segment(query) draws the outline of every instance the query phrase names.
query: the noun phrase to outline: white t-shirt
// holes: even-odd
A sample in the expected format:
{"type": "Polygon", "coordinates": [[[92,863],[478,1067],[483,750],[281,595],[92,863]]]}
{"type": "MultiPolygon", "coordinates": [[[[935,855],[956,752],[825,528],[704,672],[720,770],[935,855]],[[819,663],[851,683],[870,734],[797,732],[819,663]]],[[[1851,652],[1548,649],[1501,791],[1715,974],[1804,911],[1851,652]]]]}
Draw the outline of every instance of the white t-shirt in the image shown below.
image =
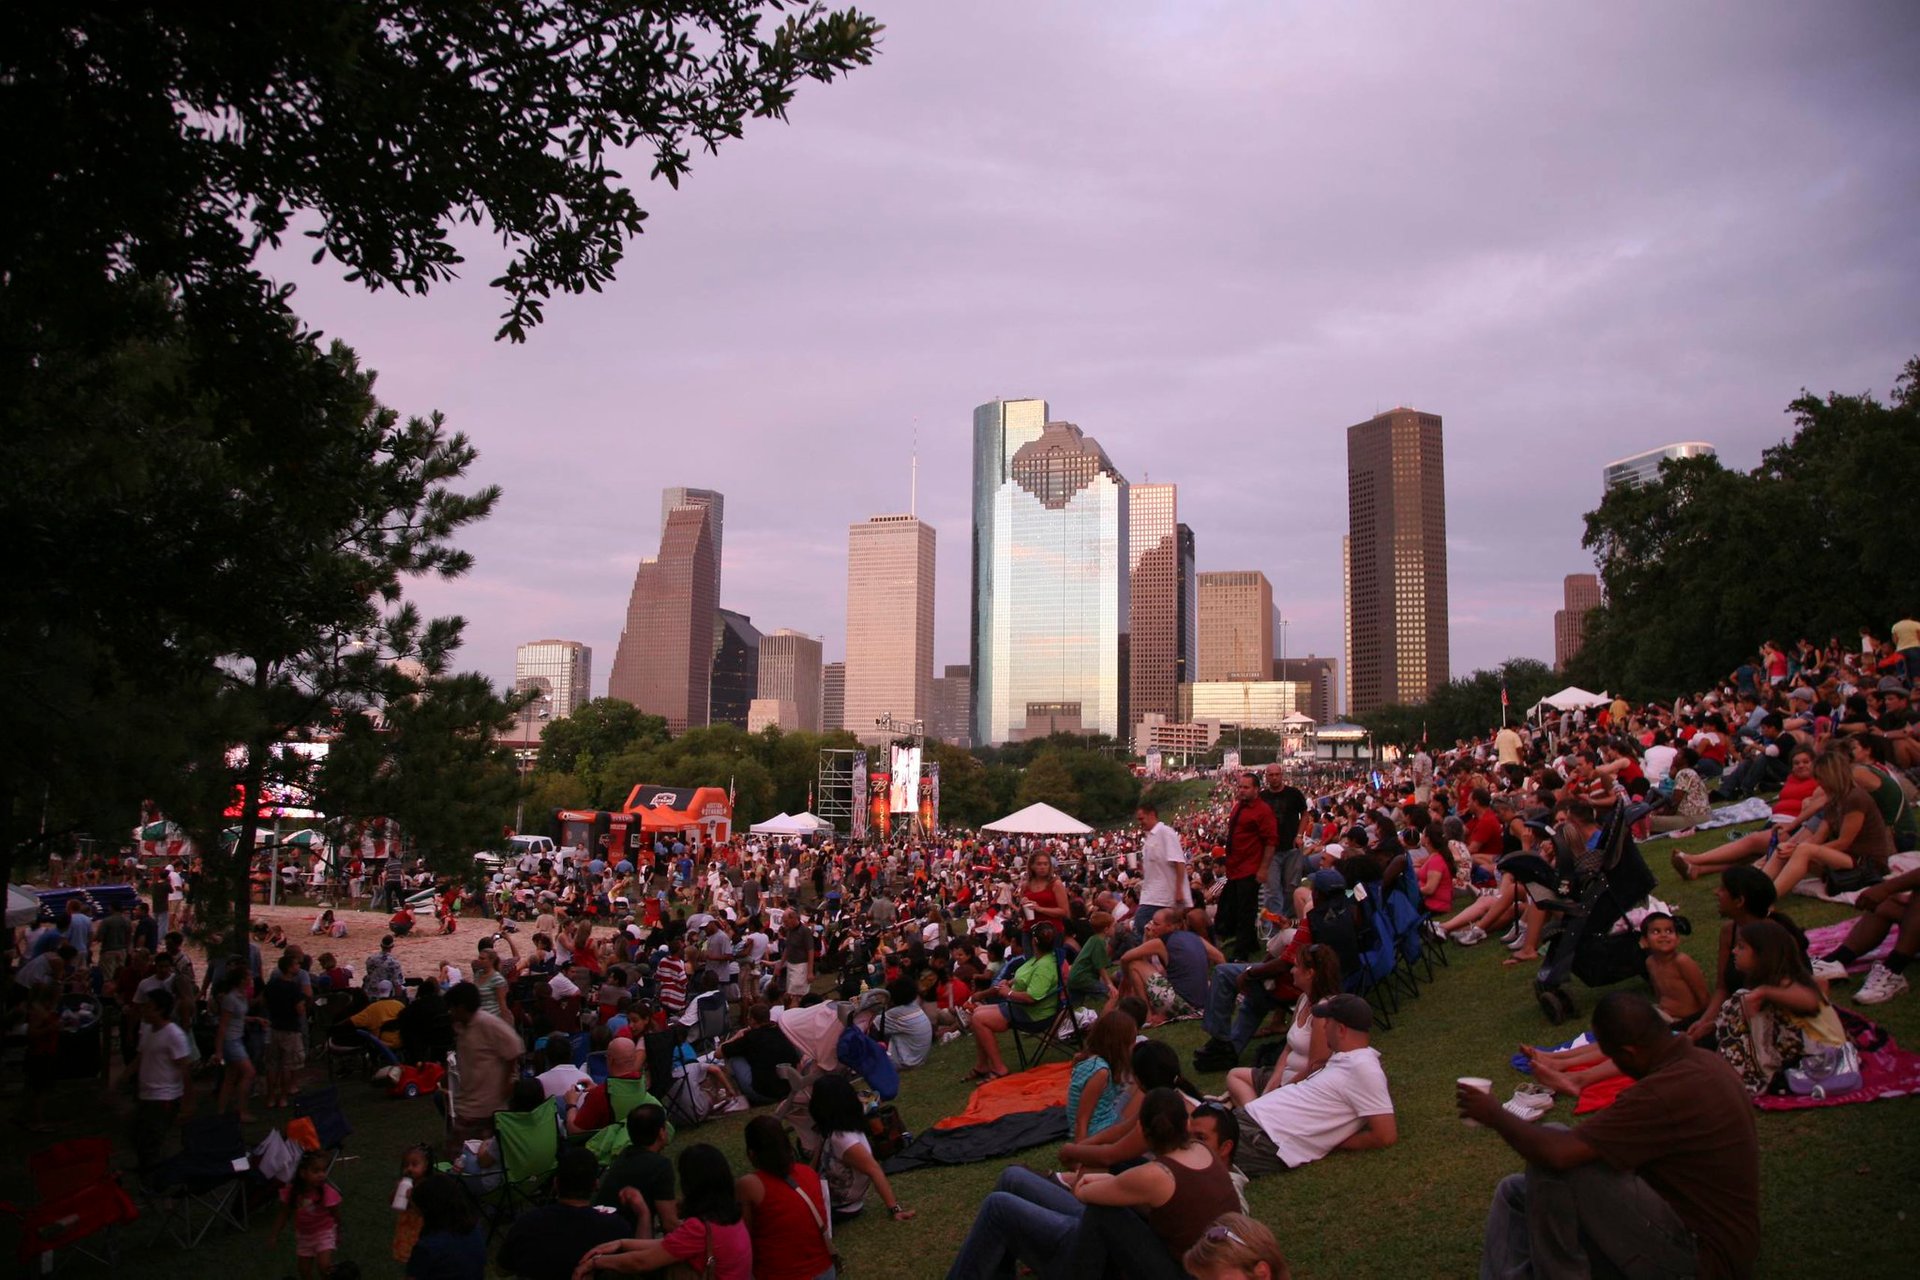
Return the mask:
{"type": "Polygon", "coordinates": [[[882,1024],[889,1037],[888,1047],[890,1056],[896,1065],[903,1068],[917,1067],[925,1063],[931,1050],[933,1033],[932,1025],[923,1008],[917,1001],[909,1005],[890,1009],[883,1015],[882,1024]]]}
{"type": "Polygon", "coordinates": [[[766,958],[770,943],[766,932],[754,931],[745,937],[745,959],[752,963],[759,963],[766,958]]]}
{"type": "Polygon", "coordinates": [[[568,1098],[583,1083],[591,1088],[592,1080],[588,1073],[580,1068],[571,1064],[561,1064],[540,1073],[537,1077],[547,1098],[568,1098]]]}
{"type": "Polygon", "coordinates": [[[823,1161],[825,1178],[829,1186],[833,1210],[843,1214],[859,1212],[872,1183],[869,1176],[853,1168],[845,1159],[846,1153],[855,1147],[866,1148],[871,1154],[871,1146],[866,1135],[856,1132],[840,1131],[832,1134],[828,1141],[830,1156],[823,1161]]]}
{"type": "Polygon", "coordinates": [[[1143,873],[1139,898],[1143,905],[1188,907],[1192,905],[1191,889],[1187,877],[1187,857],[1176,832],[1162,821],[1146,833],[1142,847],[1143,873]]]}
{"type": "Polygon", "coordinates": [[[1284,1085],[1253,1100],[1245,1109],[1271,1139],[1281,1159],[1293,1168],[1322,1158],[1360,1130],[1365,1117],[1393,1114],[1393,1105],[1377,1050],[1370,1047],[1334,1053],[1318,1073],[1298,1083],[1284,1085]]]}
{"type": "Polygon", "coordinates": [[[191,1056],[185,1032],[175,1023],[169,1021],[157,1026],[143,1023],[139,1044],[139,1097],[144,1100],[164,1101],[181,1099],[185,1090],[178,1062],[191,1056]]]}
{"type": "Polygon", "coordinates": [[[1677,750],[1670,745],[1659,744],[1646,749],[1641,758],[1641,765],[1644,774],[1650,784],[1657,785],[1670,775],[1677,750]]]}

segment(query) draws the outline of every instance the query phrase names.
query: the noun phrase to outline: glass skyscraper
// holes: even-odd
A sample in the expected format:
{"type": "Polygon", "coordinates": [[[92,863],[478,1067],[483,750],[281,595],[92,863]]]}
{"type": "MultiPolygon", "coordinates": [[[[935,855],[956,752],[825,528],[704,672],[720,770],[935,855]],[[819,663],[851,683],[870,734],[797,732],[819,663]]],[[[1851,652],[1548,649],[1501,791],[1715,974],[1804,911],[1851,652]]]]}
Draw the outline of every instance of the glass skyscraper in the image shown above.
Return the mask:
{"type": "Polygon", "coordinates": [[[1017,741],[1063,723],[1119,737],[1124,733],[1124,635],[1128,618],[1129,486],[1099,444],[1070,423],[1049,422],[1046,402],[1038,400],[995,401],[974,410],[974,498],[972,622],[973,738],[978,745],[1017,741]]]}

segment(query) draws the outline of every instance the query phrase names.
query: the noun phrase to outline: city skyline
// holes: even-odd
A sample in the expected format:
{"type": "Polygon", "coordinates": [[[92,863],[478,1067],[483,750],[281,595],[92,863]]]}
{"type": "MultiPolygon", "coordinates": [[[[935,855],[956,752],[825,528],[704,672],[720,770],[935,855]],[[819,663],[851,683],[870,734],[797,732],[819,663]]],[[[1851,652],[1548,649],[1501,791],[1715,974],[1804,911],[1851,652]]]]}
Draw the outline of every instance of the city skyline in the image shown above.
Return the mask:
{"type": "Polygon", "coordinates": [[[1608,461],[1671,441],[1711,438],[1727,466],[1749,468],[1793,427],[1783,409],[1801,390],[1884,393],[1912,349],[1920,231],[1907,214],[1920,190],[1906,141],[1920,124],[1912,11],[1756,5],[1731,24],[1711,11],[1648,5],[1520,11],[1482,5],[1388,13],[1234,5],[1147,13],[1129,5],[1076,14],[1002,5],[889,7],[883,55],[843,84],[802,87],[790,116],[713,157],[699,156],[680,192],[633,177],[651,216],[605,291],[554,299],[526,345],[496,344],[498,252],[485,235],[455,229],[469,263],[425,298],[370,293],[290,245],[265,261],[310,324],[352,344],[402,416],[440,410],[481,452],[471,478],[506,490],[494,516],[461,536],[476,568],[460,581],[409,584],[421,611],[469,619],[457,664],[510,684],[514,646],[532,635],[572,636],[609,655],[619,634],[618,585],[653,548],[661,483],[725,490],[725,603],[766,624],[808,630],[842,654],[844,528],[865,513],[907,508],[913,423],[919,419],[919,513],[940,529],[936,662],[969,662],[968,410],[991,396],[1045,393],[1103,442],[1131,479],[1175,481],[1205,571],[1257,566],[1284,589],[1288,653],[1342,652],[1339,540],[1346,527],[1342,425],[1397,403],[1438,406],[1447,414],[1454,672],[1547,652],[1562,576],[1592,567],[1579,542],[1608,461]],[[1438,61],[1476,90],[1436,112],[1421,76],[1438,61]],[[978,93],[978,66],[1002,71],[1002,92],[978,93]],[[607,461],[638,455],[645,482],[607,461]]]}
{"type": "Polygon", "coordinates": [[[1400,406],[1347,429],[1349,531],[1342,558],[1348,619],[1346,653],[1346,713],[1357,716],[1382,705],[1422,703],[1450,677],[1449,551],[1446,518],[1444,423],[1440,415],[1400,406]]]}

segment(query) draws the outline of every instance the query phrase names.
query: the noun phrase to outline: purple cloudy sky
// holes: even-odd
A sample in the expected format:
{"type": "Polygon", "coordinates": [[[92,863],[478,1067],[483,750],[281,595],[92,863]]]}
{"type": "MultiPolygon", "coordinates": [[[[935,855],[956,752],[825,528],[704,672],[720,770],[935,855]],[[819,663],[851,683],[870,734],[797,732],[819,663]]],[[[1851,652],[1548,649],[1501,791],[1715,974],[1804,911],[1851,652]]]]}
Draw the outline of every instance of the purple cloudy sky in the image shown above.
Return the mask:
{"type": "Polygon", "coordinates": [[[660,184],[639,193],[653,215],[607,294],[559,301],[525,347],[494,343],[493,253],[480,244],[465,278],[425,299],[366,294],[296,260],[284,264],[308,320],[358,346],[397,409],[441,409],[483,449],[479,476],[507,488],[496,515],[467,539],[479,562],[470,578],[416,590],[423,607],[469,618],[465,665],[510,679],[515,643],[548,635],[589,641],[603,691],[635,562],[655,546],[661,485],[714,486],[727,495],[725,601],[767,630],[788,625],[826,636],[829,659],[843,653],[846,525],[907,504],[909,443],[918,420],[921,512],[939,531],[937,662],[967,661],[970,410],[992,396],[1039,396],[1101,441],[1129,479],[1176,480],[1203,569],[1264,569],[1289,620],[1288,652],[1339,653],[1345,426],[1400,403],[1443,414],[1446,426],[1454,672],[1520,655],[1548,657],[1561,576],[1592,567],[1578,540],[1607,460],[1674,440],[1705,439],[1741,468],[1789,429],[1782,406],[1802,388],[1882,392],[1920,342],[1920,8],[1912,4],[1246,5],[873,4],[888,29],[876,64],[835,85],[803,87],[787,126],[763,123],[696,169],[678,194],[660,184]]]}

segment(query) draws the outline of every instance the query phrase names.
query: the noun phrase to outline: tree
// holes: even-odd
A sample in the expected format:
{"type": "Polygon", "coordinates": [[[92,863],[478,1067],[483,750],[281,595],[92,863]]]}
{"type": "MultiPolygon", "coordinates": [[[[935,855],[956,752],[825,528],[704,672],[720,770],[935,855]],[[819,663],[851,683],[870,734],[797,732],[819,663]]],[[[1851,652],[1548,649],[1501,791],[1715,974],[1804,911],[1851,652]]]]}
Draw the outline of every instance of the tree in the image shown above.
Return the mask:
{"type": "Polygon", "coordinates": [[[1587,517],[1584,544],[1595,553],[1606,602],[1589,615],[1585,646],[1569,667],[1568,677],[1590,688],[1628,691],[1635,698],[1672,696],[1710,686],[1759,649],[1761,642],[1852,636],[1860,625],[1885,626],[1887,610],[1912,594],[1911,496],[1920,484],[1920,357],[1906,364],[1886,405],[1868,394],[1815,396],[1804,392],[1789,405],[1796,429],[1750,472],[1729,471],[1716,458],[1670,459],[1652,484],[1611,489],[1587,517]]]}
{"type": "Polygon", "coordinates": [[[1003,815],[1007,811],[998,805],[989,780],[989,768],[971,753],[947,743],[935,741],[926,745],[927,756],[940,767],[941,824],[976,828],[1003,815]]]}
{"type": "Polygon", "coordinates": [[[645,713],[625,700],[605,697],[588,701],[566,717],[548,722],[542,733],[537,767],[545,772],[574,773],[583,757],[610,758],[638,745],[664,743],[669,737],[666,718],[645,713]]]}
{"type": "Polygon", "coordinates": [[[1027,767],[1019,782],[1015,803],[1021,808],[1037,803],[1044,803],[1071,815],[1076,814],[1081,804],[1081,797],[1075,786],[1073,776],[1057,750],[1050,749],[1039,752],[1027,767]]]}
{"type": "Polygon", "coordinates": [[[1359,717],[1359,722],[1373,733],[1376,746],[1412,747],[1424,741],[1435,748],[1450,747],[1457,742],[1483,736],[1497,729],[1503,720],[1502,687],[1507,691],[1506,722],[1519,723],[1533,704],[1562,687],[1562,677],[1541,660],[1512,657],[1498,667],[1481,670],[1450,680],[1434,691],[1425,704],[1394,704],[1376,708],[1359,717]]]}

